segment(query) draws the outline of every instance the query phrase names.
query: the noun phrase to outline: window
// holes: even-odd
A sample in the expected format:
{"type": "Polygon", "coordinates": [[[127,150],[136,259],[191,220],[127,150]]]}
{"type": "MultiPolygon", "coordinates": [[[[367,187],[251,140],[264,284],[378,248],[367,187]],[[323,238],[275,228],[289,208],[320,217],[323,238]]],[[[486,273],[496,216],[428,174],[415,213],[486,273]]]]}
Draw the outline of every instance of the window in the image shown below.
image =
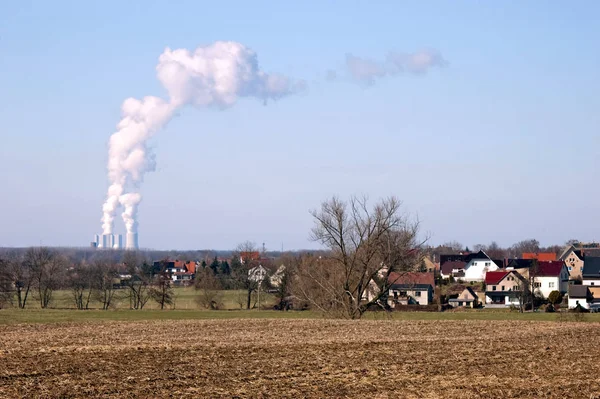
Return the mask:
{"type": "Polygon", "coordinates": [[[489,262],[485,262],[485,265],[486,267],[491,265],[491,263],[489,262]]]}
{"type": "Polygon", "coordinates": [[[502,291],[505,291],[505,286],[500,287],[502,288],[502,291]]]}
{"type": "Polygon", "coordinates": [[[534,282],[534,288],[539,288],[541,287],[541,283],[539,282],[534,282]]]}
{"type": "Polygon", "coordinates": [[[458,302],[458,306],[463,306],[463,302],[458,302]]]}
{"type": "Polygon", "coordinates": [[[572,271],[572,267],[570,265],[568,268],[569,271],[572,271]]]}
{"type": "Polygon", "coordinates": [[[593,281],[592,281],[590,285],[593,285],[591,286],[595,285],[593,281]]]}
{"type": "Polygon", "coordinates": [[[554,288],[555,287],[555,283],[553,282],[549,282],[549,288],[554,288]]]}
{"type": "Polygon", "coordinates": [[[492,286],[492,291],[496,291],[496,286],[492,286]]]}
{"type": "Polygon", "coordinates": [[[416,297],[420,297],[421,295],[421,291],[415,291],[415,295],[416,297]]]}

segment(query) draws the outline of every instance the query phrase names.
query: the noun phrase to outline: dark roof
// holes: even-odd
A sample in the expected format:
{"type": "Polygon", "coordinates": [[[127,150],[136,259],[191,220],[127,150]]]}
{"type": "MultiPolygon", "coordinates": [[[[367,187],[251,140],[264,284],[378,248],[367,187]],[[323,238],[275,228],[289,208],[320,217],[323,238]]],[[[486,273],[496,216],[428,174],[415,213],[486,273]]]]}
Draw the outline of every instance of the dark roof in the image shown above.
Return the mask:
{"type": "Polygon", "coordinates": [[[441,270],[442,274],[446,275],[451,274],[453,270],[457,269],[461,270],[462,269],[466,266],[466,262],[462,261],[447,261],[441,265],[441,270]]]}
{"type": "Polygon", "coordinates": [[[492,262],[496,264],[499,268],[503,268],[504,266],[504,260],[502,259],[492,259],[492,262]]]}
{"type": "Polygon", "coordinates": [[[391,285],[390,289],[395,290],[403,289],[404,290],[427,290],[433,286],[430,284],[394,284],[392,285],[391,285]]]}
{"type": "Polygon", "coordinates": [[[427,285],[435,286],[435,278],[433,273],[427,272],[411,272],[401,273],[391,272],[388,278],[388,282],[393,286],[398,285],[408,285],[410,286],[427,285]]]}
{"type": "Polygon", "coordinates": [[[488,285],[495,285],[499,283],[505,277],[511,272],[508,271],[487,271],[485,277],[485,284],[488,285]]]}
{"type": "MultiPolygon", "coordinates": [[[[575,252],[580,252],[583,256],[584,261],[586,257],[600,257],[600,248],[592,248],[590,249],[585,249],[577,251],[575,252]]],[[[581,259],[581,255],[577,255],[580,257],[581,259]]]]}
{"type": "Polygon", "coordinates": [[[484,251],[480,250],[479,252],[473,253],[464,254],[456,255],[440,255],[440,264],[444,265],[443,264],[449,261],[459,261],[467,263],[474,259],[490,259],[488,255],[484,251]]]}
{"type": "Polygon", "coordinates": [[[464,288],[469,291],[469,292],[473,297],[478,298],[478,296],[471,287],[468,286],[464,288]]]}
{"type": "Polygon", "coordinates": [[[533,259],[511,259],[508,263],[507,267],[516,269],[529,268],[530,268],[533,263],[533,259]]]}
{"type": "Polygon", "coordinates": [[[596,278],[600,277],[600,257],[585,257],[582,275],[584,279],[587,277],[596,278]]]}
{"type": "Polygon", "coordinates": [[[564,265],[564,261],[539,261],[537,270],[535,273],[536,276],[543,277],[559,277],[561,274],[564,265]]]}
{"type": "Polygon", "coordinates": [[[591,296],[591,294],[587,286],[570,284],[568,288],[568,296],[571,298],[587,298],[591,296]]]}

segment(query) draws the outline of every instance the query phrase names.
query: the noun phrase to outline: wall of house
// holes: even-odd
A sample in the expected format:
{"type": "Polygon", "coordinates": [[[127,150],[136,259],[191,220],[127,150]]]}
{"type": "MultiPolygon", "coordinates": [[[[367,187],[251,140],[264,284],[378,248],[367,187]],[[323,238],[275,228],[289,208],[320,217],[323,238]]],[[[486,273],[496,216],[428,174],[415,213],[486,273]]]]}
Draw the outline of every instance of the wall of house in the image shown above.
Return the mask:
{"type": "Polygon", "coordinates": [[[570,251],[567,255],[564,256],[564,260],[567,266],[570,275],[570,279],[574,279],[581,278],[584,264],[584,261],[575,255],[574,251],[570,251]]]}
{"type": "Polygon", "coordinates": [[[489,285],[486,287],[486,291],[512,291],[516,290],[520,290],[522,284],[528,284],[526,283],[522,283],[517,277],[512,274],[509,274],[502,280],[496,285],[489,285]]]}
{"type": "Polygon", "coordinates": [[[464,281],[482,281],[485,279],[485,275],[487,271],[494,271],[498,270],[498,266],[495,263],[488,259],[472,259],[465,267],[465,274],[464,281]]]}
{"type": "Polygon", "coordinates": [[[563,284],[562,286],[559,277],[535,277],[534,282],[535,292],[541,293],[546,299],[551,292],[555,290],[563,292],[566,292],[566,288],[563,284]],[[539,287],[537,286],[539,283],[539,287]]]}
{"type": "Polygon", "coordinates": [[[576,307],[578,302],[583,308],[589,309],[589,302],[588,304],[585,298],[568,298],[568,307],[571,309],[576,307]]]}
{"type": "Polygon", "coordinates": [[[584,279],[582,283],[583,285],[594,286],[600,286],[600,279],[584,279]]]}
{"type": "MultiPolygon", "coordinates": [[[[408,289],[406,292],[407,296],[412,297],[417,301],[418,301],[419,305],[429,305],[433,300],[433,292],[431,289],[427,290],[423,289],[424,290],[412,290],[408,289]]],[[[390,290],[389,303],[393,304],[394,294],[400,296],[400,290],[390,290]]]]}

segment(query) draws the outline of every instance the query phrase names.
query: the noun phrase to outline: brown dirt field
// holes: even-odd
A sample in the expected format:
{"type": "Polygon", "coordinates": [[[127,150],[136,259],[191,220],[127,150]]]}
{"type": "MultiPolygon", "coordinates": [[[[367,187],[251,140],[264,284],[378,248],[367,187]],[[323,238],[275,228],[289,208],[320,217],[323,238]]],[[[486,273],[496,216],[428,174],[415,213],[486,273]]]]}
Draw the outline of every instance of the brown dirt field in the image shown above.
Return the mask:
{"type": "Polygon", "coordinates": [[[316,398],[330,397],[393,398],[514,398],[518,397],[557,398],[600,398],[600,323],[559,323],[512,321],[365,321],[297,320],[192,320],[181,321],[115,322],[0,326],[0,397],[109,397],[199,397],[278,398],[293,397],[316,398]]]}

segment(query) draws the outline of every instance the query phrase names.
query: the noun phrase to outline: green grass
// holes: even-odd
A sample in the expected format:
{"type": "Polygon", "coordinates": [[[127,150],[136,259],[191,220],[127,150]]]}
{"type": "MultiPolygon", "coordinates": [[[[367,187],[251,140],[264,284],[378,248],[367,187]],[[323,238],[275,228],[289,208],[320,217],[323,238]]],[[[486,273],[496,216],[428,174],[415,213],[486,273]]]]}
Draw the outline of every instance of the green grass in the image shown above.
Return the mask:
{"type": "MultiPolygon", "coordinates": [[[[196,301],[198,293],[193,287],[174,287],[175,298],[174,309],[183,310],[204,310],[196,301]]],[[[246,298],[246,291],[242,290],[223,290],[221,293],[221,299],[224,310],[240,310],[240,300],[245,306],[246,298]]],[[[71,291],[67,290],[58,290],[53,293],[53,297],[50,306],[51,309],[76,309],[71,291]]],[[[112,307],[118,310],[129,310],[129,306],[128,293],[127,289],[121,289],[116,292],[112,307]]],[[[260,292],[261,308],[272,307],[276,302],[274,297],[264,292],[260,292]]],[[[40,305],[35,292],[31,291],[29,297],[28,296],[26,309],[30,310],[40,309],[40,305]]],[[[145,310],[159,309],[159,305],[150,299],[144,307],[145,310]]],[[[90,309],[101,309],[101,303],[92,299],[89,304],[90,309]]],[[[256,294],[253,294],[253,304],[256,300],[256,294]]]]}
{"type": "MultiPolygon", "coordinates": [[[[309,311],[290,311],[284,312],[269,310],[220,310],[216,311],[202,310],[158,310],[154,309],[134,310],[125,309],[104,311],[100,310],[91,310],[83,311],[72,309],[27,309],[23,310],[12,308],[0,310],[0,324],[16,324],[23,323],[30,324],[39,323],[82,322],[123,321],[164,320],[238,319],[252,318],[257,319],[312,319],[325,317],[320,313],[309,311]]],[[[410,321],[433,320],[443,321],[448,320],[491,320],[508,321],[514,320],[531,321],[558,321],[558,315],[551,313],[519,313],[506,311],[488,310],[476,310],[463,312],[393,312],[389,313],[381,312],[365,313],[363,320],[403,320],[410,321]]],[[[585,322],[600,322],[600,314],[585,314],[585,322]]]]}

